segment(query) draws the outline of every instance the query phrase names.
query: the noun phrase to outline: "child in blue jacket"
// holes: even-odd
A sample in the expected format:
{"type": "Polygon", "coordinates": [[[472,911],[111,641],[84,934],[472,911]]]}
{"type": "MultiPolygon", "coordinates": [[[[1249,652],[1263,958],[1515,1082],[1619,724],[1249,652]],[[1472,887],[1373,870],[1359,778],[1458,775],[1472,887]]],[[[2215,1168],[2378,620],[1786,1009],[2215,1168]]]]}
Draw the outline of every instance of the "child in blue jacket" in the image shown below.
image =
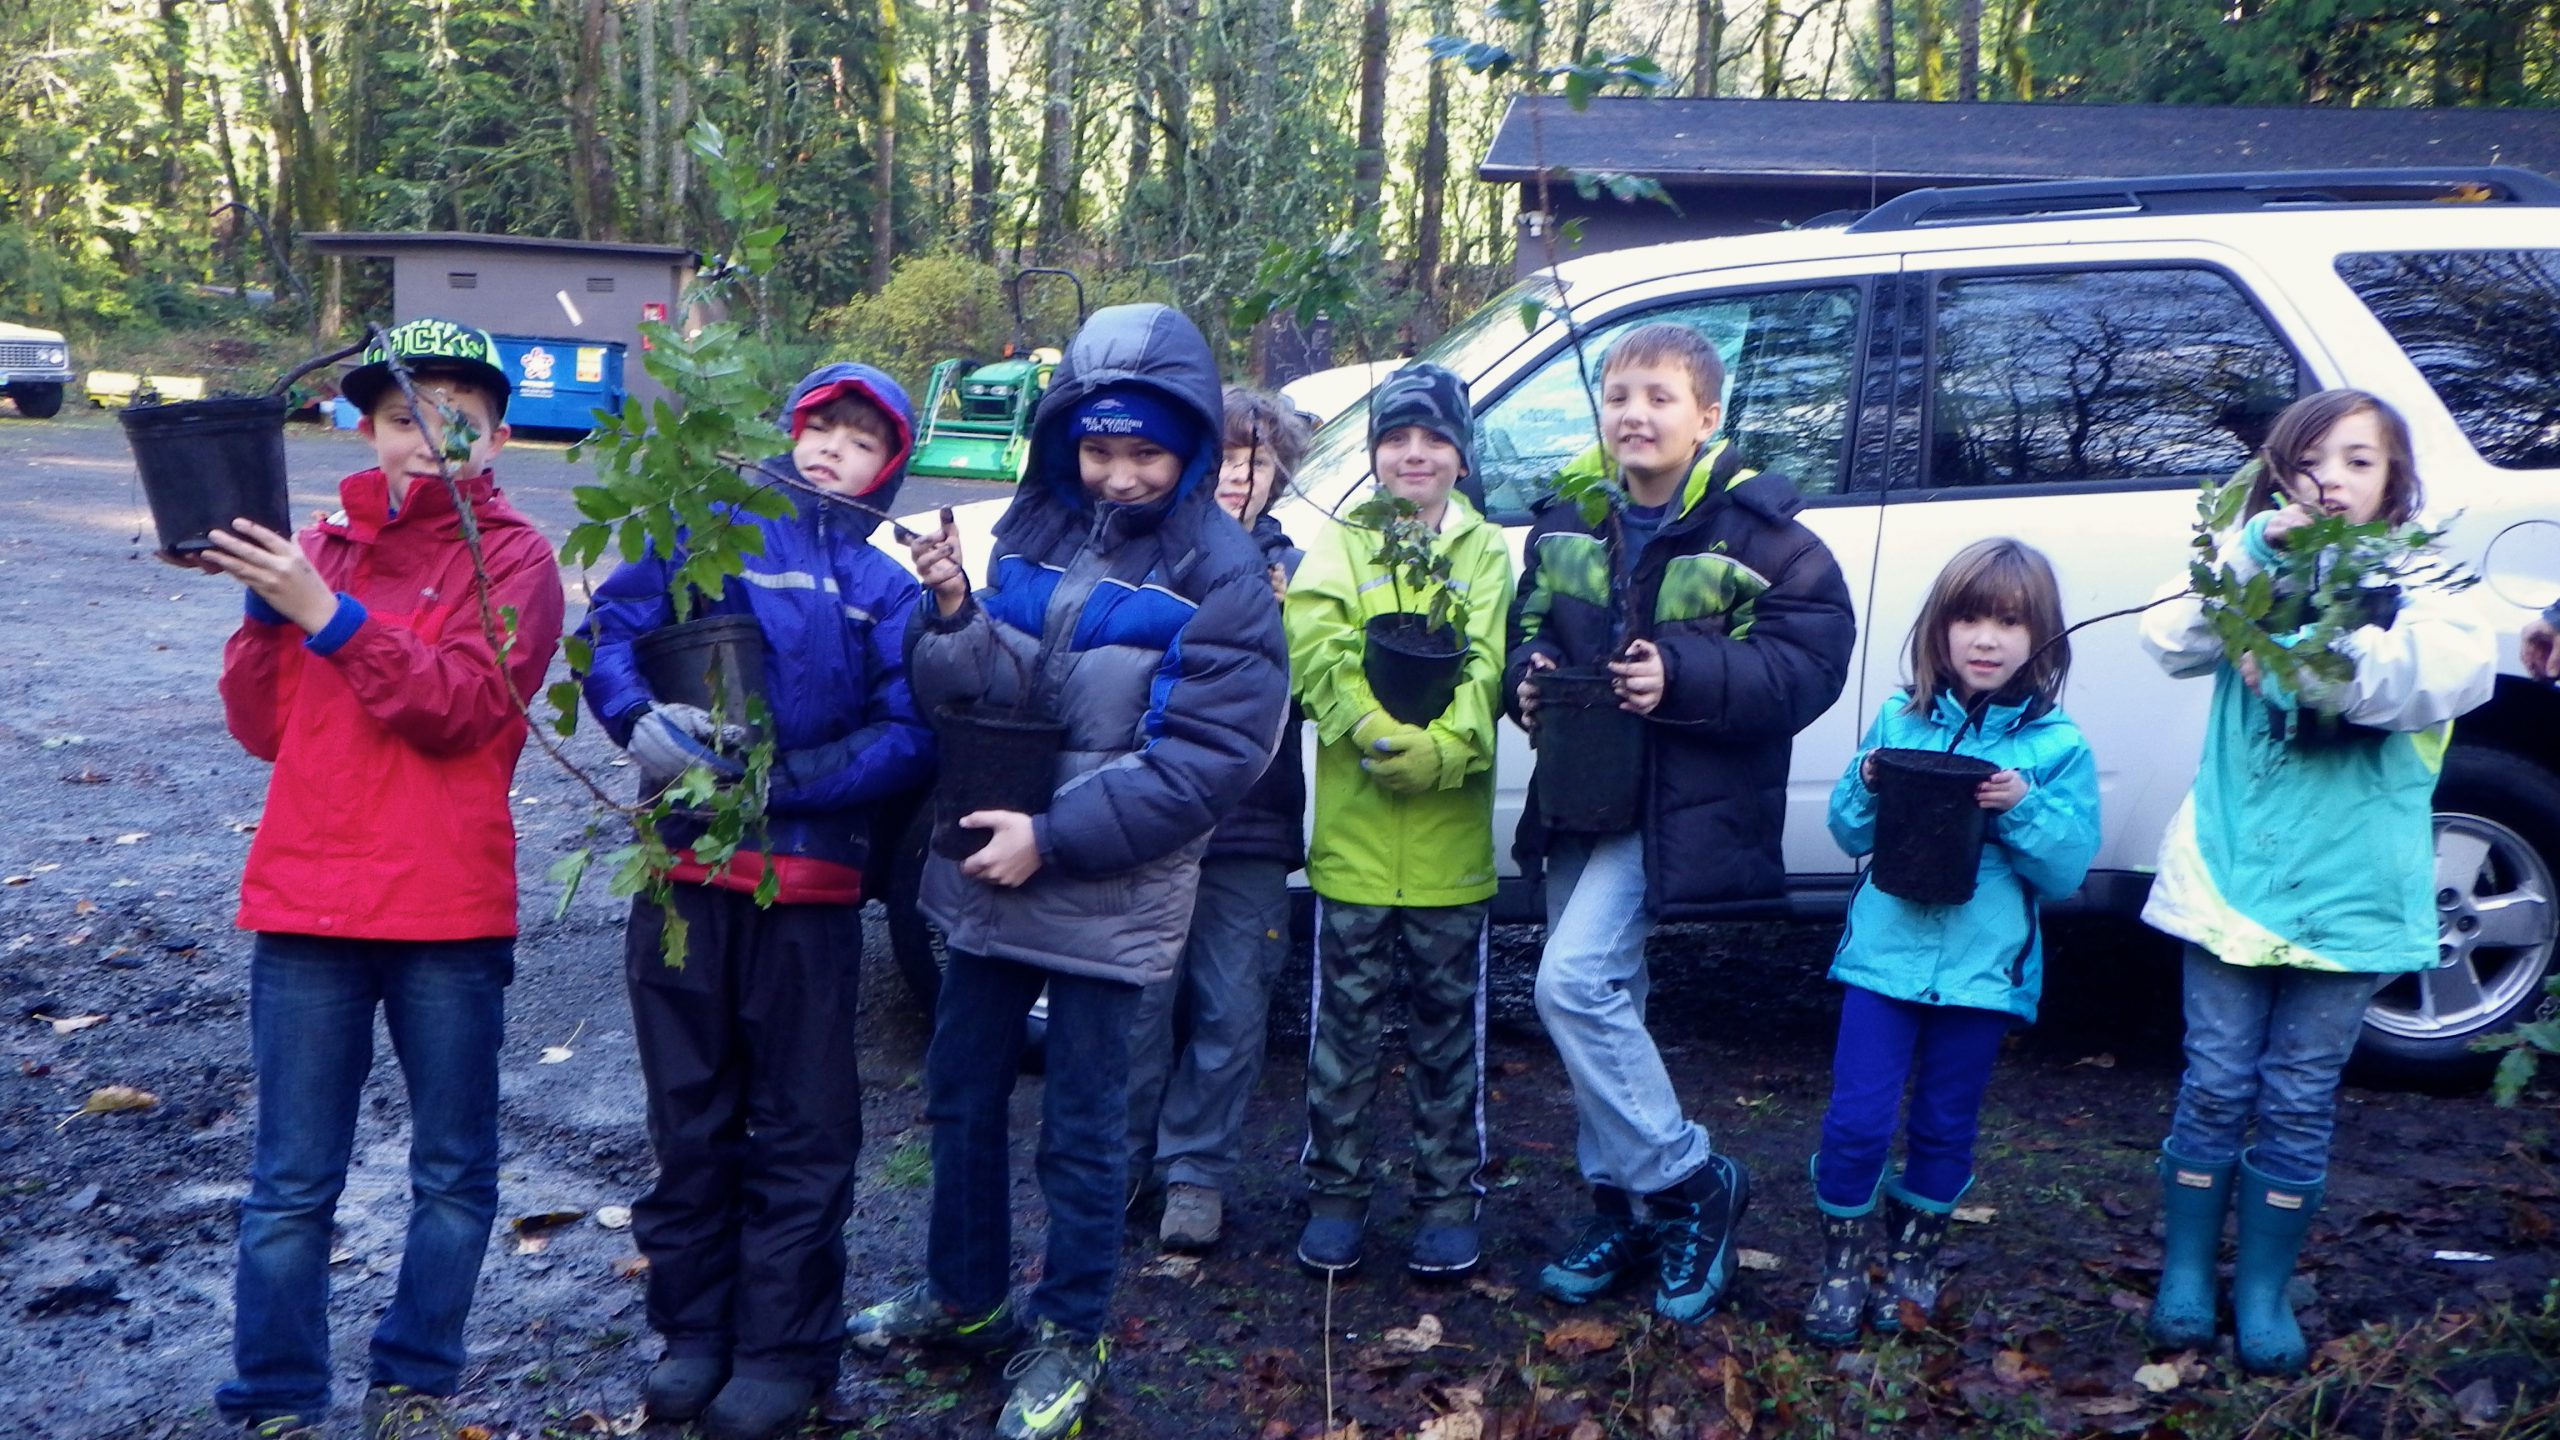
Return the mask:
{"type": "Polygon", "coordinates": [[[2043,554],[2013,539],[1990,538],[1962,549],[1937,577],[1911,636],[1911,685],[1881,710],[1831,800],[1829,829],[1848,854],[1865,857],[1877,848],[1876,750],[1887,747],[1959,752],[2001,767],[1977,786],[1974,801],[1990,815],[1973,896],[1961,905],[1925,905],[1884,892],[1870,874],[1857,890],[1830,975],[1846,987],[1834,1064],[1834,1088],[1812,1169],[1824,1239],[1824,1272],[1803,1320],[1808,1336],[1830,1344],[1855,1343],[1864,1318],[1882,1330],[1896,1329],[1905,1301],[1928,1314],[1944,1281],[1936,1260],[1949,1213],[1972,1182],[1978,1112],[2005,1032],[2034,1018],[2041,987],[2040,903],[2076,891],[2097,851],[2100,829],[2096,765],[2078,728],[2056,707],[2069,665],[2057,581],[2043,554]],[[1870,1286],[1870,1218],[1884,1200],[1887,1273],[1881,1288],[1870,1286]],[[1889,1181],[1884,1173],[1906,1086],[1911,1090],[1904,1169],[1889,1181]]]}
{"type": "MultiPolygon", "coordinates": [[[[765,698],[776,749],[759,845],[712,869],[689,855],[702,822],[676,819],[662,838],[680,853],[674,908],[687,927],[683,965],[662,960],[663,912],[646,898],[635,901],[626,932],[626,971],[659,1181],[634,1207],[634,1238],[650,1263],[646,1316],[667,1347],[646,1385],[653,1420],[701,1420],[714,1437],[763,1437],[794,1423],[833,1386],[843,1330],[844,1223],[850,1212],[861,1133],[855,1035],[863,935],[859,916],[875,806],[929,782],[935,746],[908,693],[904,641],[921,592],[907,572],[868,541],[880,513],[893,504],[913,442],[910,402],[893,380],[866,365],[830,364],[802,379],[785,402],[792,452],[763,465],[792,503],[788,515],[744,518],[763,534],[762,550],[701,614],[752,616],[764,635],[765,698]],[[752,894],[769,871],[779,883],[773,906],[759,909],[752,894]]],[[[725,782],[741,775],[702,709],[658,700],[640,671],[633,642],[675,621],[669,586],[685,559],[681,550],[622,565],[600,589],[590,622],[594,661],[584,683],[587,704],[639,768],[646,794],[700,763],[725,782]]]]}

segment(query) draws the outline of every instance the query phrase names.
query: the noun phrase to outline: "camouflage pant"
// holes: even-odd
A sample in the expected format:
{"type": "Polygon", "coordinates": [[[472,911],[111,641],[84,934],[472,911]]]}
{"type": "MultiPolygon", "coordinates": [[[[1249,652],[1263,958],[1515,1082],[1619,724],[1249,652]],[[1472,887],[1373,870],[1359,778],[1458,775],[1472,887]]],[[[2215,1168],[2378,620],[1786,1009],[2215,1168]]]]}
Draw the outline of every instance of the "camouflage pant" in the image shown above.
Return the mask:
{"type": "Polygon", "coordinates": [[[1488,907],[1481,903],[1450,907],[1380,907],[1319,901],[1307,1083],[1309,1135],[1303,1159],[1313,1201],[1319,1210],[1356,1211],[1376,1189],[1372,1104],[1379,1087],[1386,1000],[1400,959],[1404,970],[1403,994],[1409,1018],[1407,1088],[1415,1128],[1414,1205],[1444,1218],[1472,1218],[1483,1191],[1480,1175],[1486,1160],[1483,1071],[1485,970],[1488,907]]]}

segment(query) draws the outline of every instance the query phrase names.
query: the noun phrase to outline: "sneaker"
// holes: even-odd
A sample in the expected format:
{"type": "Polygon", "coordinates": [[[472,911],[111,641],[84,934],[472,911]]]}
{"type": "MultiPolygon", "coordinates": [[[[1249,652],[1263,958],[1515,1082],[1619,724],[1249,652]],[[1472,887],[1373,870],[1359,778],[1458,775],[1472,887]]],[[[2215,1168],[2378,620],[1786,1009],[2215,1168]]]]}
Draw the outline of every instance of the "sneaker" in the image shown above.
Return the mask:
{"type": "Polygon", "coordinates": [[[1452,1275],[1472,1269],[1481,1259],[1480,1227],[1472,1220],[1426,1220],[1418,1229],[1407,1263],[1408,1271],[1424,1275],[1452,1275]]]}
{"type": "Polygon", "coordinates": [[[377,1383],[369,1386],[362,1401],[360,1434],[364,1440],[452,1440],[454,1432],[448,1399],[398,1384],[377,1383]]]}
{"type": "Polygon", "coordinates": [[[1080,1337],[1045,1319],[1039,1323],[1032,1344],[1009,1360],[1004,1375],[1016,1382],[998,1418],[997,1434],[1005,1440],[1049,1440],[1077,1434],[1108,1358],[1109,1342],[1099,1337],[1080,1337]]]}
{"type": "Polygon", "coordinates": [[[820,1401],[820,1387],[809,1379],[734,1375],[701,1414],[703,1432],[712,1440],[766,1440],[788,1429],[796,1430],[820,1401]]]}
{"type": "Polygon", "coordinates": [[[1595,1212],[1587,1218],[1564,1255],[1541,1271],[1537,1289],[1551,1299],[1578,1306],[1603,1295],[1631,1273],[1642,1269],[1652,1257],[1652,1234],[1634,1219],[1629,1199],[1623,1191],[1606,1186],[1594,1188],[1595,1212]]]}
{"type": "Polygon", "coordinates": [[[729,1375],[729,1362],[720,1356],[664,1356],[651,1367],[644,1384],[643,1399],[651,1420],[679,1422],[695,1419],[719,1392],[729,1375]]]}
{"type": "Polygon", "coordinates": [[[1164,1211],[1159,1231],[1160,1243],[1170,1249],[1192,1251],[1209,1249],[1219,1241],[1222,1230],[1222,1195],[1212,1187],[1186,1183],[1173,1183],[1166,1189],[1164,1211]]]}
{"type": "Polygon", "coordinates": [[[1748,1204],[1748,1174],[1742,1165],[1728,1156],[1714,1154],[1700,1171],[1675,1190],[1646,1197],[1659,1263],[1659,1278],[1653,1306],[1657,1314],[1678,1323],[1695,1323],[1722,1302],[1735,1269],[1734,1232],[1748,1204]]]}
{"type": "Polygon", "coordinates": [[[1361,1261],[1366,1220],[1363,1214],[1329,1214],[1320,1212],[1311,1215],[1301,1233],[1296,1253],[1299,1263],[1312,1271],[1325,1274],[1345,1273],[1357,1268],[1361,1261]]]}
{"type": "Polygon", "coordinates": [[[979,1353],[1005,1348],[1021,1339],[1022,1325],[1009,1294],[996,1308],[974,1318],[932,1296],[928,1282],[919,1282],[884,1301],[856,1312],[847,1326],[847,1342],[859,1348],[878,1352],[894,1344],[944,1345],[979,1353]]]}

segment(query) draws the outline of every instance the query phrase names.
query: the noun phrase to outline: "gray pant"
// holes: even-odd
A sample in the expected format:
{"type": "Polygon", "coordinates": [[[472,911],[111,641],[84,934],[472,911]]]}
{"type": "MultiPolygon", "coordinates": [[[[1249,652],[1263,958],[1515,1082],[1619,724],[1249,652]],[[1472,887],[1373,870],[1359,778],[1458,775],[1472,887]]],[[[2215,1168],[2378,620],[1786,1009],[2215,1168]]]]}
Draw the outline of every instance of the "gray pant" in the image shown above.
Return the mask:
{"type": "Polygon", "coordinates": [[[1160,1166],[1165,1182],[1222,1188],[1240,1156],[1247,1105],[1263,1064],[1270,994],[1288,938],[1287,865],[1275,860],[1211,857],[1203,861],[1190,933],[1175,977],[1141,990],[1130,1043],[1128,1148],[1133,1182],[1160,1166]]]}
{"type": "Polygon", "coordinates": [[[2184,954],[2185,1070],[2168,1145],[2173,1154],[2194,1164],[2219,1165],[2240,1158],[2256,1120],[2252,1164],[2263,1174],[2286,1185],[2313,1185],[2326,1177],[2340,1075],[2359,1035],[2368,1003],[2388,975],[2330,972],[2283,966],[2232,966],[2191,943],[2184,954]]]}

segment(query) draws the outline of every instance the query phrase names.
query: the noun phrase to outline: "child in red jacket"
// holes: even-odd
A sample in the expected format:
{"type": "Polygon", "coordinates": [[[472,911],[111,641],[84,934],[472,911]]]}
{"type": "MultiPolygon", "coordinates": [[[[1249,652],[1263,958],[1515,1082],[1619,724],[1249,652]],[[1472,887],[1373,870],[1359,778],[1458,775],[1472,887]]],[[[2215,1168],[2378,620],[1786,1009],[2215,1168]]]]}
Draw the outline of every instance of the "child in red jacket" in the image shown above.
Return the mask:
{"type": "Polygon", "coordinates": [[[390,345],[413,373],[421,404],[414,415],[379,342],[344,382],[379,465],[340,482],[342,509],[291,539],[248,521],[215,532],[204,562],[246,585],[246,619],[227,645],[220,687],[231,734],[275,769],[243,879],[238,925],[252,932],[251,1031],[258,1106],[249,1193],[242,1206],[235,1286],[234,1377],[216,1393],[222,1415],[260,1434],[314,1433],[328,1402],[327,1272],[334,1206],[344,1184],[378,1006],[405,1077],[411,1120],[412,1210],[395,1298],[373,1335],[363,1433],[439,1418],[465,1364],[464,1325],[497,1205],[498,1056],[517,925],[514,837],[507,793],[527,732],[524,710],[556,651],[564,610],[552,546],[498,494],[489,464],[504,442],[508,384],[485,333],[437,320],[417,320],[389,332],[390,345]],[[449,488],[438,471],[442,408],[464,416],[475,434],[449,488]],[[477,517],[492,621],[485,623],[456,498],[477,517]]]}

